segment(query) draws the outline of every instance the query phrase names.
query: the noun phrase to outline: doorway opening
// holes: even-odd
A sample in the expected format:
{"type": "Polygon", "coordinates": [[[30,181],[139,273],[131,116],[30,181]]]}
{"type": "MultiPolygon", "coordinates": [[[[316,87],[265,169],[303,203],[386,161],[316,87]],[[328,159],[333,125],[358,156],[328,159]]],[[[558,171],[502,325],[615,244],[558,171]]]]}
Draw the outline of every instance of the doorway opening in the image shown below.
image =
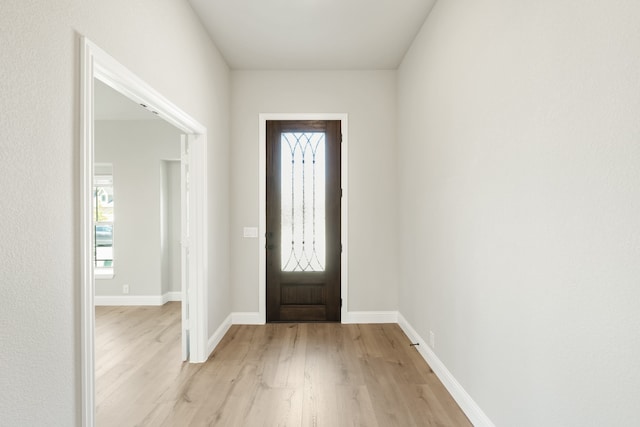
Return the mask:
{"type": "Polygon", "coordinates": [[[82,419],[83,425],[93,426],[95,421],[95,243],[93,201],[95,172],[94,167],[94,104],[95,100],[94,79],[98,80],[121,94],[146,108],[176,128],[183,132],[181,159],[183,178],[187,172],[189,177],[183,180],[189,183],[185,198],[182,202],[183,210],[182,239],[182,335],[183,357],[190,362],[205,362],[207,355],[207,309],[206,305],[207,261],[207,196],[206,192],[207,172],[207,129],[169,101],[117,61],[86,38],[81,39],[81,141],[80,152],[80,245],[81,300],[80,304],[82,419]]]}

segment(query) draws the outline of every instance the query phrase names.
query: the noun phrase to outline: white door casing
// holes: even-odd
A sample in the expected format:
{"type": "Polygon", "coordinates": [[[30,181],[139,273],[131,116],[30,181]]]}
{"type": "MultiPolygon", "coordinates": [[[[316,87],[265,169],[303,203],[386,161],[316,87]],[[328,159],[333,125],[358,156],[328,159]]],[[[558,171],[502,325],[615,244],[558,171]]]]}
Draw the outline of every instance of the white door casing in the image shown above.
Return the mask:
{"type": "Polygon", "coordinates": [[[189,334],[189,268],[186,267],[189,265],[189,215],[190,211],[189,206],[189,143],[187,135],[181,135],[181,154],[180,158],[181,166],[180,194],[181,204],[181,273],[181,288],[182,302],[181,306],[182,314],[182,332],[181,349],[183,361],[188,361],[190,353],[189,344],[190,339],[189,334]]]}

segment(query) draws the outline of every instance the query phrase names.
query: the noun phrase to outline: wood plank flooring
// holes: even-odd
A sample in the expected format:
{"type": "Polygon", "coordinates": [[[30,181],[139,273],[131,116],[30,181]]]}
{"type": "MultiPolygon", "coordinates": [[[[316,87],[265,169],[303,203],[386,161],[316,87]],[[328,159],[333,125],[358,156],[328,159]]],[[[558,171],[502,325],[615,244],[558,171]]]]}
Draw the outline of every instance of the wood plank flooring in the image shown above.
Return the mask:
{"type": "Polygon", "coordinates": [[[398,326],[394,324],[366,325],[345,325],[330,323],[273,324],[261,326],[232,326],[208,361],[202,364],[180,363],[180,303],[169,303],[161,307],[96,307],[96,415],[98,427],[151,426],[290,426],[294,427],[379,426],[471,426],[468,420],[398,326]]]}

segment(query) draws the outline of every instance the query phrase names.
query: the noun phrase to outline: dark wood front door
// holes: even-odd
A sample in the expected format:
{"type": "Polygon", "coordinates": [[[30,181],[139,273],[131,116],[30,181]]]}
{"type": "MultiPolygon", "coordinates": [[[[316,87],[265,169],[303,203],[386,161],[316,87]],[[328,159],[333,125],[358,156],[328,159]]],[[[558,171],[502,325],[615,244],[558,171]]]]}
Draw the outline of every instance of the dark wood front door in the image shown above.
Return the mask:
{"type": "Polygon", "coordinates": [[[266,204],[267,219],[266,249],[267,305],[266,310],[268,322],[287,321],[340,321],[341,233],[341,179],[340,175],[341,155],[341,121],[267,121],[267,157],[266,204]]]}

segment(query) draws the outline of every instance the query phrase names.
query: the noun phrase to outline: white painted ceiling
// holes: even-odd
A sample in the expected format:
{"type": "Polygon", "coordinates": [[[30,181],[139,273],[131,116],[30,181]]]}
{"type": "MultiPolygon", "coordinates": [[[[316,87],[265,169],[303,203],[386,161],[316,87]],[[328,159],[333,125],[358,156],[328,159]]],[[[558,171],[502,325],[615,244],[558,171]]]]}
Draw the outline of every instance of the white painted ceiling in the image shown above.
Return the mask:
{"type": "Polygon", "coordinates": [[[94,109],[94,120],[150,120],[161,119],[157,116],[130,99],[98,80],[94,78],[94,90],[95,94],[94,109]]]}
{"type": "Polygon", "coordinates": [[[289,69],[334,70],[352,70],[396,69],[426,18],[436,0],[188,0],[232,69],[285,70],[289,69]]]}
{"type": "MultiPolygon", "coordinates": [[[[359,70],[396,69],[436,0],[188,0],[191,4],[232,69],[283,70],[359,70]]],[[[97,79],[95,83],[95,105],[94,116],[96,120],[151,120],[160,118],[97,79]]]]}

